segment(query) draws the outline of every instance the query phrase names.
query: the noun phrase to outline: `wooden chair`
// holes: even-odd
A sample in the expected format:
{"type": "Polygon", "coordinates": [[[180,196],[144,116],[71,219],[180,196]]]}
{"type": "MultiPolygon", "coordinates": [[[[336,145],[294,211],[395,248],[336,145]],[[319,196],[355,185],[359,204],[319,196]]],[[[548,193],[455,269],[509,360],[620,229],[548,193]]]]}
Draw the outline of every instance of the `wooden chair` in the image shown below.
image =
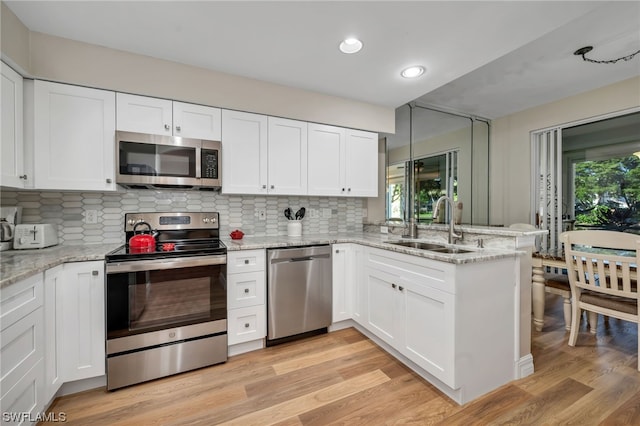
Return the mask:
{"type": "MultiPolygon", "coordinates": [[[[572,295],[572,320],[568,345],[575,346],[577,340],[581,310],[587,311],[591,326],[594,331],[597,323],[597,313],[636,323],[640,331],[638,290],[637,285],[637,268],[640,263],[640,235],[609,231],[599,231],[582,230],[562,233],[560,238],[564,244],[565,257],[572,295]]],[[[639,334],[638,352],[640,354],[640,333],[639,334]]],[[[640,356],[637,369],[640,371],[640,356]]]]}

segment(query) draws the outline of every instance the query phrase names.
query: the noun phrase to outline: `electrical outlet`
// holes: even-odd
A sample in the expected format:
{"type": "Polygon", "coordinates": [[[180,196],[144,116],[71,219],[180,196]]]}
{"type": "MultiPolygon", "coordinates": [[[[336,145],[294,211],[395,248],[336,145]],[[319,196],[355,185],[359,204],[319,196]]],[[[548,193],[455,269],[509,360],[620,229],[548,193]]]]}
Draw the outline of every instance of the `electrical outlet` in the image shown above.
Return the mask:
{"type": "Polygon", "coordinates": [[[330,208],[323,208],[322,211],[322,217],[325,218],[331,218],[332,214],[332,209],[330,208]]]}
{"type": "Polygon", "coordinates": [[[257,212],[258,220],[264,221],[265,219],[266,221],[266,211],[264,210],[258,209],[257,212]]]}
{"type": "Polygon", "coordinates": [[[97,222],[97,210],[86,210],[85,213],[85,223],[90,224],[96,224],[97,222]]]}
{"type": "Polygon", "coordinates": [[[309,214],[309,218],[314,219],[320,218],[319,217],[319,211],[316,209],[310,209],[308,210],[309,214]]]}
{"type": "Polygon", "coordinates": [[[386,226],[381,226],[380,228],[380,232],[383,234],[388,234],[388,227],[386,226]]]}

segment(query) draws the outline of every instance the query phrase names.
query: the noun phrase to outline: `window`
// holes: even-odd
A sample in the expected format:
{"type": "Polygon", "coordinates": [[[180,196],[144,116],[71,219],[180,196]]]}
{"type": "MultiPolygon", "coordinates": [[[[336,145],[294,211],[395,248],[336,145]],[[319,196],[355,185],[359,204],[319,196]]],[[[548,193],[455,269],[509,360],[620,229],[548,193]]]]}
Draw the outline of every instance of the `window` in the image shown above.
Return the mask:
{"type": "Polygon", "coordinates": [[[619,115],[615,115],[599,120],[570,126],[554,128],[532,133],[532,154],[534,169],[532,200],[532,222],[549,231],[549,235],[544,237],[541,246],[542,250],[560,248],[559,234],[566,229],[607,229],[640,234],[640,111],[619,115]]]}

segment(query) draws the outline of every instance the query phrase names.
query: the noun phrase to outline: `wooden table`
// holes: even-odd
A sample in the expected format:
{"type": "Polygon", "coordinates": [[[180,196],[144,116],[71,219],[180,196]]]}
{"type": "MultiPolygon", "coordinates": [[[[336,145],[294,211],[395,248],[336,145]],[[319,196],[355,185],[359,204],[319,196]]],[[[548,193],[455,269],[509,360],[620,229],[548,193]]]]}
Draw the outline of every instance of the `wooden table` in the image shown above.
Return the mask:
{"type": "MultiPolygon", "coordinates": [[[[545,287],[545,283],[544,272],[547,267],[553,268],[566,269],[566,264],[563,254],[558,252],[548,252],[544,253],[533,253],[532,260],[532,295],[533,317],[534,326],[537,331],[542,331],[544,323],[545,299],[545,291],[551,293],[562,295],[557,289],[550,287],[545,287]]],[[[563,309],[565,321],[565,329],[570,331],[571,317],[571,304],[570,299],[565,299],[563,309]]]]}

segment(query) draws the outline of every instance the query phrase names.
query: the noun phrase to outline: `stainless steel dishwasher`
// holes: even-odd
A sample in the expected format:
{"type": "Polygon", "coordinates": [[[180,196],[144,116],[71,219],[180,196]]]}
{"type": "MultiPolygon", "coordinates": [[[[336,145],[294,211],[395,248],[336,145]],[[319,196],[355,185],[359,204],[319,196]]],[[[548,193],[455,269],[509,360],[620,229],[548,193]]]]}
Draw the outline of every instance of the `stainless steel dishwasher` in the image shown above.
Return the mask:
{"type": "Polygon", "coordinates": [[[332,320],[332,270],[331,249],[329,245],[280,249],[271,249],[267,250],[268,264],[267,294],[268,302],[267,310],[268,322],[267,344],[272,345],[317,332],[325,332],[332,320]]]}

